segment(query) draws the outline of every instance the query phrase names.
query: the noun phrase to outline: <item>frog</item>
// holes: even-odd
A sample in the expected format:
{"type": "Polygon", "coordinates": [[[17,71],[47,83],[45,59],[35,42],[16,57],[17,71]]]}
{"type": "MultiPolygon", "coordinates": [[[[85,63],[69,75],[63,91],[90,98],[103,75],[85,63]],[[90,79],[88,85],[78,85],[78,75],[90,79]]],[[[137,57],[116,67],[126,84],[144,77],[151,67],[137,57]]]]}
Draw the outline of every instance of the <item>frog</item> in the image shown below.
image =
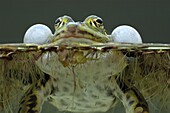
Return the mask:
{"type": "MultiPolygon", "coordinates": [[[[21,99],[20,103],[20,107],[17,113],[41,113],[44,100],[50,103],[54,106],[61,111],[66,111],[74,113],[82,113],[105,112],[110,109],[115,107],[119,100],[123,105],[126,113],[149,113],[149,108],[147,103],[144,97],[136,87],[130,84],[128,80],[124,80],[120,73],[125,69],[128,64],[123,54],[119,51],[98,51],[91,49],[61,49],[60,51],[54,52],[47,52],[40,57],[36,62],[38,66],[44,73],[44,78],[40,79],[31,85],[21,99]]],[[[67,45],[76,46],[83,45],[85,46],[99,44],[97,45],[110,43],[110,37],[107,33],[104,26],[103,20],[99,17],[95,15],[91,15],[86,18],[83,22],[75,22],[70,16],[64,15],[64,16],[57,18],[54,25],[55,31],[53,36],[48,43],[60,46],[61,48],[67,45]]]]}

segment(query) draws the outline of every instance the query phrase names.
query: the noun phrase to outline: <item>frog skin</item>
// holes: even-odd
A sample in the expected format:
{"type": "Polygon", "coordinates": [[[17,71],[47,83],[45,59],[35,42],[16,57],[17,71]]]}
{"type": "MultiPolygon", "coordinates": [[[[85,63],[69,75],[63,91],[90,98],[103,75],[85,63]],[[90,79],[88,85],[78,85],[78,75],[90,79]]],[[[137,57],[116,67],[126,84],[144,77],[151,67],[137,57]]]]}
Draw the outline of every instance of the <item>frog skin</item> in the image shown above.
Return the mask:
{"type": "MultiPolygon", "coordinates": [[[[37,64],[41,70],[45,73],[43,79],[39,79],[36,83],[31,84],[29,90],[25,93],[20,102],[20,107],[18,113],[41,113],[42,106],[45,100],[51,103],[61,111],[67,111],[75,113],[84,113],[101,112],[105,112],[114,107],[117,101],[121,101],[125,109],[126,113],[149,113],[148,105],[146,101],[140,92],[132,85],[127,81],[122,79],[123,77],[119,76],[119,73],[127,66],[126,61],[119,60],[124,58],[121,52],[114,53],[113,51],[104,53],[85,50],[73,51],[75,50],[64,50],[56,53],[54,52],[48,53],[48,52],[37,61],[37,64]],[[120,70],[118,66],[119,63],[125,64],[125,67],[120,67],[120,70]],[[119,57],[113,58],[116,53],[119,57]],[[48,55],[50,56],[49,60],[46,60],[48,55]],[[117,59],[112,62],[112,58],[117,59]],[[93,67],[97,67],[94,70],[93,67]],[[43,65],[42,60],[44,63],[43,65]]],[[[54,43],[57,45],[67,44],[74,45],[80,44],[84,45],[93,44],[108,43],[110,40],[104,28],[103,21],[100,17],[94,15],[90,15],[82,22],[74,22],[72,18],[68,16],[59,17],[55,22],[55,30],[54,37],[47,43],[54,43]]]]}

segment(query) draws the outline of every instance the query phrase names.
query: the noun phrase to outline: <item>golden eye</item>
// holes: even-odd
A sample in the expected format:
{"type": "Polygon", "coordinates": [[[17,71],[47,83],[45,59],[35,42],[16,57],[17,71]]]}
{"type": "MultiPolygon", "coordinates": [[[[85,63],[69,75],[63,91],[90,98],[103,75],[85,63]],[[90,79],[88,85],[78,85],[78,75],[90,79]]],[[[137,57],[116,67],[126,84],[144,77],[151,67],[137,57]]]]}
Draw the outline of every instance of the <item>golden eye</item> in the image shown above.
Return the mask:
{"type": "Polygon", "coordinates": [[[100,17],[93,15],[91,15],[87,17],[84,21],[84,22],[87,26],[93,30],[98,31],[104,34],[106,34],[106,29],[105,31],[103,21],[100,17]]]}
{"type": "Polygon", "coordinates": [[[93,24],[94,22],[95,27],[100,28],[104,28],[103,24],[103,20],[100,18],[95,18],[97,19],[93,19],[93,24]]]}
{"type": "Polygon", "coordinates": [[[62,19],[60,18],[58,18],[55,22],[55,28],[59,28],[60,27],[62,23],[62,19]]]}
{"type": "Polygon", "coordinates": [[[94,27],[97,28],[102,28],[103,29],[104,28],[103,21],[102,19],[96,16],[92,18],[89,18],[89,25],[94,27]]]}
{"type": "Polygon", "coordinates": [[[69,16],[65,16],[67,15],[60,17],[55,21],[55,29],[59,29],[60,28],[66,24],[70,22],[73,22],[73,19],[69,16]]]}

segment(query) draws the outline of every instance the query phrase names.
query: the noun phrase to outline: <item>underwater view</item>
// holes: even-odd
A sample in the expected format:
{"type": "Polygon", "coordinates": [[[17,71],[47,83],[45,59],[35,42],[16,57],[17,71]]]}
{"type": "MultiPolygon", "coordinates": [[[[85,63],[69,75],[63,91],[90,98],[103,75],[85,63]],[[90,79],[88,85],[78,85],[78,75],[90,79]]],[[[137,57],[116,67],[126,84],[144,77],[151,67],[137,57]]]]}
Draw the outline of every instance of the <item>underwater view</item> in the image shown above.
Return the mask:
{"type": "Polygon", "coordinates": [[[124,113],[131,113],[131,111],[125,111],[131,108],[129,102],[126,106],[126,100],[123,100],[124,93],[120,96],[122,91],[125,91],[125,95],[129,90],[131,93],[130,98],[135,98],[139,100],[134,99],[131,103],[134,101],[143,107],[141,107],[136,110],[146,109],[150,113],[168,113],[170,109],[169,105],[170,101],[169,76],[169,45],[161,44],[162,45],[150,44],[135,44],[120,44],[110,43],[109,46],[99,45],[94,48],[87,50],[84,45],[82,46],[74,46],[74,49],[67,49],[71,47],[70,45],[64,49],[68,52],[70,56],[69,58],[75,58],[82,57],[82,54],[72,53],[73,50],[83,53],[86,57],[88,55],[86,62],[78,62],[81,60],[75,59],[79,65],[74,65],[74,62],[69,61],[69,68],[64,65],[68,62],[61,62],[59,59],[63,56],[59,56],[55,51],[59,49],[63,52],[63,47],[59,48],[50,44],[45,46],[29,45],[1,45],[1,50],[14,50],[18,49],[17,53],[12,55],[12,57],[1,51],[0,69],[1,75],[1,82],[0,86],[2,90],[0,92],[1,96],[1,112],[6,113],[16,113],[23,102],[22,106],[29,106],[23,109],[24,111],[33,107],[38,103],[45,101],[45,103],[42,107],[42,113],[47,113],[74,112],[78,111],[83,113],[91,111],[98,112],[117,113],[115,112],[124,113]],[[35,100],[40,98],[42,93],[38,93],[41,88],[45,88],[48,86],[47,92],[43,93],[46,94],[52,88],[51,95],[41,98],[45,100],[35,100]],[[33,50],[34,46],[39,49],[46,48],[46,54],[41,54],[37,51],[33,50]],[[51,79],[54,81],[58,81],[50,86],[51,82],[47,82],[49,75],[59,79],[51,79]],[[36,65],[31,61],[36,60],[36,65]],[[39,79],[42,86],[38,86],[39,82],[39,79]],[[135,56],[129,57],[135,52],[135,56]],[[37,95],[36,98],[33,98],[34,94],[37,95]],[[129,52],[129,48],[134,51],[129,52]],[[52,49],[53,52],[47,52],[52,49]],[[74,66],[71,70],[70,66],[74,66]],[[161,45],[161,52],[159,49],[161,45]],[[96,60],[90,58],[92,57],[96,59],[96,60]],[[36,92],[33,91],[34,87],[36,92]],[[140,52],[136,51],[140,49],[140,52]],[[34,59],[38,57],[38,60],[34,59]],[[22,96],[28,94],[28,96],[22,96]],[[111,103],[109,103],[111,99],[111,103]]]}

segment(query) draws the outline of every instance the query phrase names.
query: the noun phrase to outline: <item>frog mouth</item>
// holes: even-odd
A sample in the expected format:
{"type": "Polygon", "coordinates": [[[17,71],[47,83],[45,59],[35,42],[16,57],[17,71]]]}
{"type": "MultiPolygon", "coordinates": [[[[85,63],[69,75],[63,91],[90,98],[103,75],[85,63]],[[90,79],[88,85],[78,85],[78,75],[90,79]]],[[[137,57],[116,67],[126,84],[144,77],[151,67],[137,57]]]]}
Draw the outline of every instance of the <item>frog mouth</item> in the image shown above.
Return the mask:
{"type": "Polygon", "coordinates": [[[103,34],[99,32],[96,32],[89,28],[83,26],[83,27],[81,26],[80,28],[80,26],[76,24],[74,25],[66,26],[66,29],[59,30],[59,31],[55,33],[55,38],[54,36],[53,42],[58,40],[61,39],[75,38],[75,40],[78,39],[90,40],[96,42],[105,43],[109,41],[109,38],[103,34]]]}

